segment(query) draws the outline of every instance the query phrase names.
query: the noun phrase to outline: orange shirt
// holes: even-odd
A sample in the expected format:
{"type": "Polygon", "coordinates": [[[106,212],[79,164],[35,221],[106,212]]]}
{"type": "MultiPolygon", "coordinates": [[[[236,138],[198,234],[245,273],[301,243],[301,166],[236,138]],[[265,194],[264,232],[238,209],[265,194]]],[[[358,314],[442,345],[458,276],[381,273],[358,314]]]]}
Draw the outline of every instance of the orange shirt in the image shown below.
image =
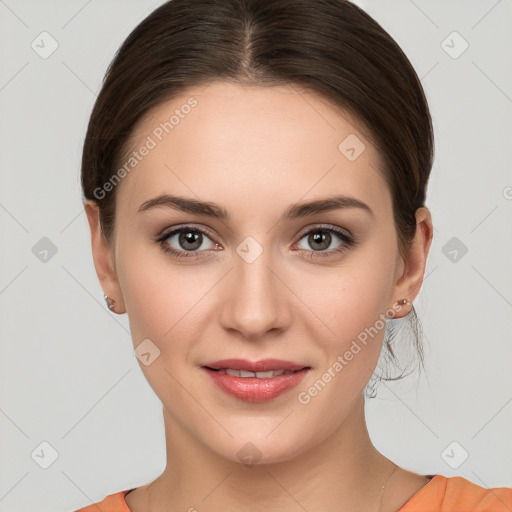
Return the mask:
{"type": "MultiPolygon", "coordinates": [[[[512,512],[512,488],[504,487],[487,489],[478,485],[462,477],[448,477],[439,474],[435,475],[425,475],[430,481],[408,500],[397,512],[512,512]]],[[[130,489],[106,496],[101,502],[79,509],[74,512],[131,512],[125,500],[125,495],[134,489],[130,489]]]]}

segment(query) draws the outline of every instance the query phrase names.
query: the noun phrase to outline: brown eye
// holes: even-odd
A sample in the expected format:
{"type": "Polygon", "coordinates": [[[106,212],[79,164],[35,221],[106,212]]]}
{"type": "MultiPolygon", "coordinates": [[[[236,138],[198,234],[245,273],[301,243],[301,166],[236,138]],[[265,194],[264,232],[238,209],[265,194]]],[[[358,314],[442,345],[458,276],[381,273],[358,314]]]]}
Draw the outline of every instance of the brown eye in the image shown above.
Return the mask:
{"type": "Polygon", "coordinates": [[[318,231],[313,233],[309,234],[308,239],[308,244],[315,250],[324,250],[329,248],[332,238],[331,234],[327,232],[318,231]]]}
{"type": "Polygon", "coordinates": [[[184,257],[200,257],[209,249],[217,249],[221,248],[218,244],[213,242],[210,237],[201,229],[185,226],[168,232],[162,236],[157,241],[163,250],[170,253],[177,258],[184,257]]]}
{"type": "Polygon", "coordinates": [[[179,233],[178,242],[181,248],[185,250],[193,250],[199,249],[203,241],[203,236],[201,232],[188,230],[186,231],[182,231],[179,233]]]}
{"type": "Polygon", "coordinates": [[[318,256],[327,256],[336,254],[347,249],[355,243],[354,239],[346,233],[338,229],[330,227],[318,227],[308,231],[302,235],[301,240],[297,245],[300,249],[311,253],[311,257],[318,256]]]}

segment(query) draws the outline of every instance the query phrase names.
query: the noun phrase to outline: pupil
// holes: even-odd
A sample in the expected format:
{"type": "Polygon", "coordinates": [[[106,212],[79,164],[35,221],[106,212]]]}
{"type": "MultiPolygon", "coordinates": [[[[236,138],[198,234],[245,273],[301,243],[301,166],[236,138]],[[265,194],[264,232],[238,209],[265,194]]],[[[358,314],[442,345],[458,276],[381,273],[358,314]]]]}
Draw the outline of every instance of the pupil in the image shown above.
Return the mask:
{"type": "Polygon", "coordinates": [[[311,235],[310,236],[310,243],[311,241],[314,248],[314,244],[319,244],[322,246],[317,249],[314,250],[318,250],[325,249],[330,246],[330,234],[325,232],[321,233],[322,232],[317,232],[311,235]]]}
{"type": "Polygon", "coordinates": [[[201,237],[200,233],[190,231],[186,232],[182,232],[180,235],[180,245],[185,246],[186,249],[186,244],[192,244],[192,247],[189,246],[188,249],[196,249],[200,247],[201,243],[201,237]]]}

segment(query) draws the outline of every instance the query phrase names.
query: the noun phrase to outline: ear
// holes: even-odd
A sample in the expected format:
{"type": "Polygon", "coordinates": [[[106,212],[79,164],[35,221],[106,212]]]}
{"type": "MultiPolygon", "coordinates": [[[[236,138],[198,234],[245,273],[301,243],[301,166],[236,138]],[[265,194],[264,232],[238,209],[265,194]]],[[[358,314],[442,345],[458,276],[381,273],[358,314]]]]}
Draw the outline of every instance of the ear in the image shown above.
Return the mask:
{"type": "Polygon", "coordinates": [[[84,208],[86,213],[91,234],[91,242],[93,259],[96,272],[104,294],[114,301],[113,312],[120,314],[126,312],[121,290],[118,281],[112,259],[112,250],[105,238],[101,229],[99,214],[99,208],[96,202],[89,200],[84,200],[84,208]]]}
{"type": "Polygon", "coordinates": [[[424,276],[427,259],[433,236],[433,231],[431,214],[427,207],[421,207],[416,210],[416,232],[414,237],[405,257],[399,266],[399,271],[393,292],[392,298],[395,302],[402,299],[408,299],[409,304],[403,307],[403,313],[395,316],[396,319],[407,315],[412,307],[412,303],[420,291],[424,276]]]}

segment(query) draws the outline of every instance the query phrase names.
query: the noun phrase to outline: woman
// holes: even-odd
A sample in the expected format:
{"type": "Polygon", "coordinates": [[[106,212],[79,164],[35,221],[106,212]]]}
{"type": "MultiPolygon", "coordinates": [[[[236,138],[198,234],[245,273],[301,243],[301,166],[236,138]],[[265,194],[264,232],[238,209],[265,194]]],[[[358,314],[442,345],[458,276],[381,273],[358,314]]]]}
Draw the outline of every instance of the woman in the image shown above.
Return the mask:
{"type": "Polygon", "coordinates": [[[399,467],[374,448],[365,425],[364,398],[383,348],[393,354],[387,326],[390,319],[416,319],[412,303],[421,289],[433,228],[424,197],[433,159],[433,135],[430,115],[423,89],[408,59],[389,35],[362,10],[345,0],[173,0],[156,9],[129,35],[110,66],[90,119],[83,152],[82,181],[95,267],[110,311],[128,315],[135,349],[142,371],[163,405],[167,454],[167,469],[150,484],[113,494],[81,511],[129,512],[183,510],[350,511],[409,512],[415,511],[508,510],[512,507],[512,488],[486,489],[459,477],[417,474],[399,467]]]}

